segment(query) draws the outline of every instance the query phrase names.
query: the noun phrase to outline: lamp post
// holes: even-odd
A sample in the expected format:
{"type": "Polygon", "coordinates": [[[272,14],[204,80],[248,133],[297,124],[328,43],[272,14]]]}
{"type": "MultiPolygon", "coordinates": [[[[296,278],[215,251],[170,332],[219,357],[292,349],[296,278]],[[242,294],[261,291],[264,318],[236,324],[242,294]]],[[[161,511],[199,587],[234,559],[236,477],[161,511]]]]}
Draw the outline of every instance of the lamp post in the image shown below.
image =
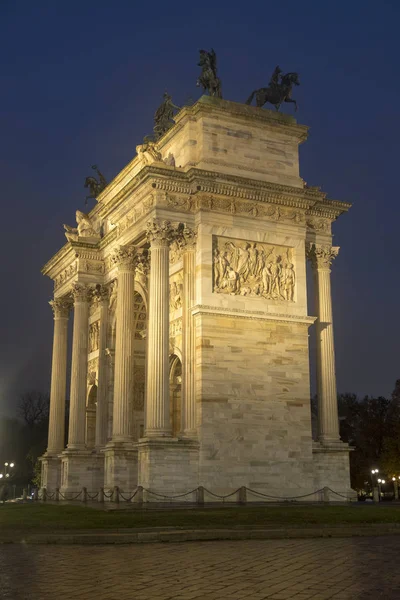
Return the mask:
{"type": "Polygon", "coordinates": [[[13,462],[5,462],[4,464],[4,468],[2,473],[0,473],[0,479],[7,479],[9,478],[11,474],[9,471],[15,467],[15,463],[13,462]]]}
{"type": "Polygon", "coordinates": [[[399,499],[399,494],[398,481],[396,477],[392,477],[393,484],[394,488],[394,499],[397,500],[399,499]]]}
{"type": "Polygon", "coordinates": [[[373,500],[376,501],[380,501],[379,485],[377,485],[377,482],[380,482],[379,478],[377,481],[377,476],[379,472],[379,469],[372,469],[371,472],[371,476],[373,492],[373,500]]]}

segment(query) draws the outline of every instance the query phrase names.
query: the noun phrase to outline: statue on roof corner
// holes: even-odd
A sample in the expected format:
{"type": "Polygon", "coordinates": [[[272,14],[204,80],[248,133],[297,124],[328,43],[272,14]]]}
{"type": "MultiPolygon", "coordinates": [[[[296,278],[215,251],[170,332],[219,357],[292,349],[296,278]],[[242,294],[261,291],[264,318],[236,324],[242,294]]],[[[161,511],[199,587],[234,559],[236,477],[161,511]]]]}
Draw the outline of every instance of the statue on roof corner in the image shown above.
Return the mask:
{"type": "Polygon", "coordinates": [[[76,242],[79,241],[79,238],[85,238],[100,239],[100,234],[93,226],[91,219],[89,215],[78,210],[76,212],[76,217],[77,227],[73,227],[64,224],[63,226],[65,230],[65,235],[68,241],[76,242]]]}
{"type": "Polygon", "coordinates": [[[84,185],[85,188],[89,188],[90,194],[89,196],[86,196],[86,203],[89,198],[97,199],[100,193],[106,188],[108,184],[105,178],[96,165],[92,165],[92,169],[95,170],[99,178],[99,182],[95,177],[91,176],[86,177],[84,185]]]}
{"type": "Polygon", "coordinates": [[[172,101],[172,96],[167,93],[167,90],[163,96],[163,101],[156,111],[154,118],[154,128],[153,128],[155,140],[156,141],[164,135],[174,124],[172,120],[174,114],[174,110],[180,110],[180,107],[176,106],[172,101]]]}
{"type": "Polygon", "coordinates": [[[294,72],[290,72],[286,74],[283,73],[279,66],[277,66],[272,75],[269,83],[269,87],[265,88],[261,88],[253,91],[245,103],[250,105],[255,95],[256,101],[256,106],[260,108],[267,102],[275,106],[276,110],[278,110],[283,102],[288,103],[294,103],[296,112],[298,107],[297,102],[291,98],[293,85],[300,85],[298,74],[294,72]]]}
{"type": "Polygon", "coordinates": [[[222,88],[221,81],[217,75],[217,60],[215,51],[212,48],[210,52],[204,50],[200,50],[200,59],[198,64],[202,69],[201,74],[196,83],[197,87],[202,86],[204,91],[208,91],[209,95],[219,98],[222,98],[222,88]]]}

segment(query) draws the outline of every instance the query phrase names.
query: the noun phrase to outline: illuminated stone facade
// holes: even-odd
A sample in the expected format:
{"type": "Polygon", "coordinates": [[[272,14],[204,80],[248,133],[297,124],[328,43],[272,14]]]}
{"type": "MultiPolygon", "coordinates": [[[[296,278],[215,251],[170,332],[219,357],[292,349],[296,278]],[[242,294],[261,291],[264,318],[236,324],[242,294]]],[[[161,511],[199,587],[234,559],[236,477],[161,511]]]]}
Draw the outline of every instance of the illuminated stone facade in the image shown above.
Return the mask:
{"type": "Polygon", "coordinates": [[[330,200],[317,188],[308,187],[299,175],[298,145],[307,138],[307,127],[280,113],[203,96],[195,105],[183,108],[175,118],[175,125],[151,149],[138,147],[136,156],[103,191],[88,216],[80,212],[80,229],[67,228],[68,243],[44,266],[43,273],[54,280],[55,289],[52,304],[55,319],[48,451],[42,458],[42,487],[69,492],[115,488],[128,492],[139,486],[162,495],[182,494],[201,485],[217,494],[227,494],[242,486],[275,496],[299,496],[327,486],[345,495],[350,493],[349,448],[339,439],[329,266],[339,250],[332,246],[331,225],[350,205],[330,200]],[[310,403],[309,328],[317,321],[317,368],[319,399],[319,438],[312,441],[310,403]],[[68,314],[74,318],[68,440],[64,441],[68,314]],[[316,316],[309,316],[307,308],[306,258],[313,264],[316,316]]]}

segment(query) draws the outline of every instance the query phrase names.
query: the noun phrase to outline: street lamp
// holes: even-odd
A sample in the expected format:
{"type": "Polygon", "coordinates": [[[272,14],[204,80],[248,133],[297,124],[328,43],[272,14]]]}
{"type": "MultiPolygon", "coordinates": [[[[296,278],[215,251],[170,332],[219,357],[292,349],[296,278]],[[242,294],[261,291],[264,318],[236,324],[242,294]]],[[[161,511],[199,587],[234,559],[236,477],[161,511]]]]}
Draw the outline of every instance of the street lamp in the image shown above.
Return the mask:
{"type": "Polygon", "coordinates": [[[9,478],[10,476],[9,469],[11,469],[15,467],[15,463],[14,462],[8,463],[10,462],[5,462],[4,464],[4,468],[3,473],[0,473],[0,479],[5,478],[9,478]]]}

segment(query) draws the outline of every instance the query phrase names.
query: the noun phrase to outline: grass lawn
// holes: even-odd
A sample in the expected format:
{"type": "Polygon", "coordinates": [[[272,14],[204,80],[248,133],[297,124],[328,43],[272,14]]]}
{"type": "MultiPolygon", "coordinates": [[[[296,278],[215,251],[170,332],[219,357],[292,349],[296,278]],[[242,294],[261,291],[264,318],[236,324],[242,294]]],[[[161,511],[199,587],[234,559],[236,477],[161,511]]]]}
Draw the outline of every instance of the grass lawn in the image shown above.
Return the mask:
{"type": "Polygon", "coordinates": [[[400,506],[358,506],[312,506],[230,507],[184,510],[180,509],[116,511],[107,512],[83,506],[68,505],[18,504],[0,504],[0,535],[15,532],[43,532],[86,529],[108,529],[150,527],[213,528],[255,527],[288,525],[297,526],[313,524],[328,525],[378,523],[400,523],[400,506]]]}

